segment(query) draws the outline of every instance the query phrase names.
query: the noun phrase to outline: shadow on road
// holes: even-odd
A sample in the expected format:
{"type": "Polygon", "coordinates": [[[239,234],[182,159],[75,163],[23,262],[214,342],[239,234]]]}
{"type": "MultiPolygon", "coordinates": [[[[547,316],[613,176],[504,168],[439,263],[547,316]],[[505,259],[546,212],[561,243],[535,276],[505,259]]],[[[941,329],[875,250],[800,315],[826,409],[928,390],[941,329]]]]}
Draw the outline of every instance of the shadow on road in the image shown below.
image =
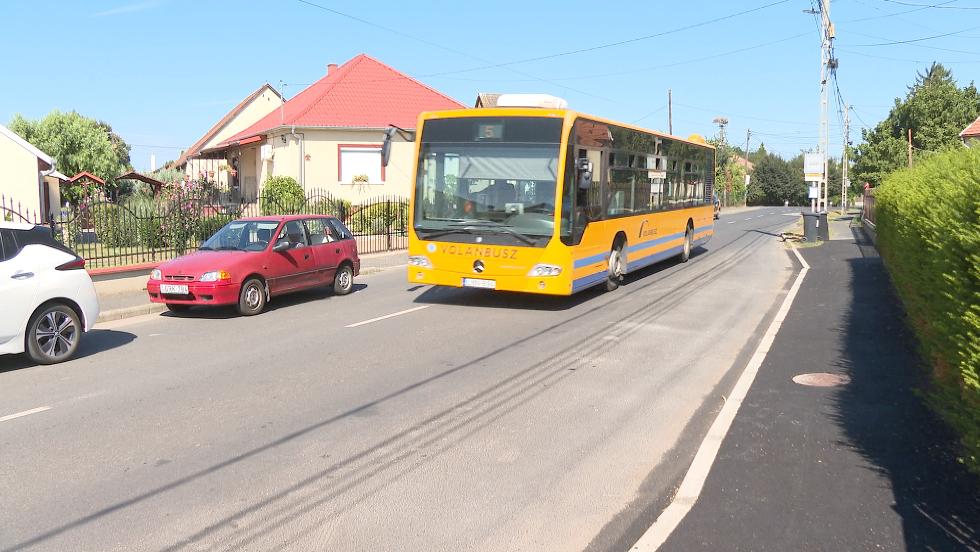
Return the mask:
{"type": "MultiPolygon", "coordinates": [[[[76,355],[72,360],[80,359],[125,345],[135,340],[136,336],[130,333],[121,331],[96,329],[83,335],[76,355]]],[[[3,373],[36,366],[25,354],[19,355],[6,355],[0,356],[0,373],[3,373]]]]}
{"type": "MultiPolygon", "coordinates": [[[[265,313],[287,308],[297,305],[310,302],[335,299],[344,300],[338,296],[329,288],[323,287],[296,292],[276,297],[267,303],[265,313]]],[[[187,311],[179,312],[165,311],[159,316],[175,318],[222,319],[236,318],[241,316],[233,306],[219,306],[217,307],[193,307],[187,311]]],[[[368,284],[354,283],[351,295],[368,288],[368,284]]]]}
{"type": "MultiPolygon", "coordinates": [[[[901,518],[907,550],[980,550],[980,478],[968,473],[956,458],[956,438],[948,427],[926,407],[924,400],[929,391],[927,371],[914,347],[915,342],[881,260],[874,255],[848,260],[853,299],[846,317],[846,340],[841,369],[852,377],[851,384],[843,388],[837,397],[835,418],[849,440],[841,445],[850,447],[866,459],[869,468],[890,480],[895,502],[892,508],[901,518]]],[[[858,245],[870,245],[862,235],[856,235],[858,245]]],[[[866,256],[871,248],[860,247],[866,256]]]]}

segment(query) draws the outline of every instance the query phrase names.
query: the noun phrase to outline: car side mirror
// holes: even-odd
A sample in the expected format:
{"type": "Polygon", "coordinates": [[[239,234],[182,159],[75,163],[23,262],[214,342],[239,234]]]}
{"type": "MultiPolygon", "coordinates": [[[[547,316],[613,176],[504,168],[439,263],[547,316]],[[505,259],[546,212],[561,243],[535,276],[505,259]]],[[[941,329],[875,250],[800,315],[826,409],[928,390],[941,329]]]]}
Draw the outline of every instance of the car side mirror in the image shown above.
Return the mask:
{"type": "Polygon", "coordinates": [[[287,240],[281,240],[274,245],[272,250],[275,252],[282,252],[290,249],[291,243],[287,240]]]}

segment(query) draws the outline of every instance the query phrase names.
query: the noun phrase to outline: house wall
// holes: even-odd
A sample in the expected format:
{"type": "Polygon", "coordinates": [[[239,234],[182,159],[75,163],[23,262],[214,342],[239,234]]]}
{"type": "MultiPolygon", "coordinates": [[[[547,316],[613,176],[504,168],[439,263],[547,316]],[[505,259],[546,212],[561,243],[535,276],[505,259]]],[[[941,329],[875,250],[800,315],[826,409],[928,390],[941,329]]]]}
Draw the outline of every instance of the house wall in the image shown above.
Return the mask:
{"type": "Polygon", "coordinates": [[[3,167],[3,175],[0,179],[0,195],[6,196],[6,203],[20,204],[23,210],[29,211],[32,217],[42,218],[40,192],[40,172],[38,168],[38,158],[18,144],[12,141],[5,136],[0,135],[0,167],[3,167]]]}
{"type": "MultiPolygon", "coordinates": [[[[309,129],[298,129],[295,136],[288,132],[271,135],[268,140],[273,146],[274,160],[268,164],[272,176],[291,176],[303,185],[305,189],[322,189],[338,197],[356,202],[382,195],[396,195],[407,197],[410,192],[410,182],[413,170],[414,143],[404,141],[398,136],[392,144],[390,163],[384,170],[384,181],[359,185],[339,181],[339,146],[344,145],[373,145],[380,146],[383,141],[383,130],[309,129]]],[[[266,180],[264,175],[259,182],[266,180]]]]}

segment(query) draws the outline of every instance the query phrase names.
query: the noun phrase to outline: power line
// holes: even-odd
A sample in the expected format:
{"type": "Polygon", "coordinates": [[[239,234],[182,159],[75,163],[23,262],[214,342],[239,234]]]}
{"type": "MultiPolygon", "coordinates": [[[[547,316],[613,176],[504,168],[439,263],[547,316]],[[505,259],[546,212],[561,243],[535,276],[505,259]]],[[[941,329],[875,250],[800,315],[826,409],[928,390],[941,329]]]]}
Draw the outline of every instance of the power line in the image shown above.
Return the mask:
{"type": "MultiPolygon", "coordinates": [[[[887,12],[883,15],[860,18],[841,21],[844,23],[860,22],[898,16],[925,10],[925,9],[941,7],[944,5],[956,2],[958,0],[949,0],[938,4],[921,6],[915,9],[891,13],[887,12]]],[[[884,11],[877,7],[872,6],[875,10],[884,11]]]]}
{"type": "Polygon", "coordinates": [[[571,50],[516,60],[465,69],[422,75],[427,77],[436,76],[496,68],[550,59],[594,51],[661,37],[723,21],[762,10],[788,2],[790,0],[780,0],[738,12],[715,18],[652,34],[598,45],[590,47],[571,50]]]}
{"type": "Polygon", "coordinates": [[[907,44],[951,36],[980,28],[979,26],[972,27],[953,32],[945,33],[931,36],[905,40],[884,42],[883,43],[861,44],[845,44],[846,46],[853,47],[871,47],[907,44]]]}
{"type": "Polygon", "coordinates": [[[884,1],[896,4],[908,6],[913,6],[925,8],[947,9],[966,10],[980,10],[980,7],[966,6],[961,6],[925,5],[905,2],[897,0],[882,0],[884,1]]]}

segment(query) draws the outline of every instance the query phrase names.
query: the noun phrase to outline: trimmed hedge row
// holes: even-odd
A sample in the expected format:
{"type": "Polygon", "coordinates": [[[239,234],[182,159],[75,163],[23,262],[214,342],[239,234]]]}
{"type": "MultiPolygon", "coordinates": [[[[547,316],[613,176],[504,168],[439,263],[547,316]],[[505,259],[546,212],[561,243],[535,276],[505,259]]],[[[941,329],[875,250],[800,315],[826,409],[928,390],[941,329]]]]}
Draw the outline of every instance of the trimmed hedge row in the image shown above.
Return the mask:
{"type": "Polygon", "coordinates": [[[928,157],[914,167],[892,173],[875,192],[877,229],[881,254],[932,369],[935,387],[929,402],[961,436],[965,463],[973,472],[980,473],[980,302],[980,148],[962,148],[928,157]]]}

